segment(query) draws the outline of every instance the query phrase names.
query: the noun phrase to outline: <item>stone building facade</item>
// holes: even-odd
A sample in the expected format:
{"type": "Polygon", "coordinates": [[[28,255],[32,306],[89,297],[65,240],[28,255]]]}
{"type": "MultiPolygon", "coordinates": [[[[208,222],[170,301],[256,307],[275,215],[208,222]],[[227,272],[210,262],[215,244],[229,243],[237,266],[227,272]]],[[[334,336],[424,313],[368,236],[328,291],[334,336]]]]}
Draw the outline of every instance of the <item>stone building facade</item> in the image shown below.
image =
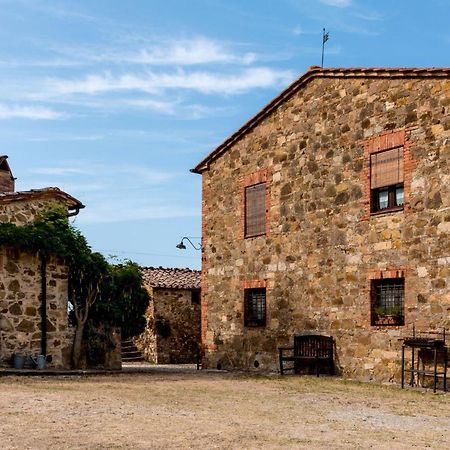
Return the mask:
{"type": "Polygon", "coordinates": [[[277,370],[277,348],[292,343],[293,334],[318,333],[334,336],[336,343],[336,363],[338,371],[348,377],[389,381],[399,378],[401,338],[411,333],[413,325],[423,331],[450,328],[450,69],[322,69],[313,67],[284,91],[193,169],[202,175],[203,216],[202,319],[202,340],[205,353],[204,366],[268,371],[277,370]]]}
{"type": "MultiPolygon", "coordinates": [[[[73,338],[73,332],[68,325],[68,267],[53,256],[43,265],[39,255],[4,247],[0,251],[0,366],[9,366],[14,354],[29,356],[45,353],[48,367],[69,368],[73,338]]],[[[49,207],[56,204],[66,207],[69,213],[76,213],[84,206],[76,199],[56,188],[49,188],[20,192],[14,192],[14,179],[4,156],[0,160],[0,221],[13,223],[19,226],[32,222],[38,214],[43,212],[49,207]]]]}
{"type": "Polygon", "coordinates": [[[200,348],[200,271],[185,269],[175,269],[147,267],[141,268],[145,286],[150,296],[149,306],[146,313],[147,325],[143,334],[135,340],[136,345],[147,361],[160,364],[179,364],[196,362],[197,353],[200,348]]]}

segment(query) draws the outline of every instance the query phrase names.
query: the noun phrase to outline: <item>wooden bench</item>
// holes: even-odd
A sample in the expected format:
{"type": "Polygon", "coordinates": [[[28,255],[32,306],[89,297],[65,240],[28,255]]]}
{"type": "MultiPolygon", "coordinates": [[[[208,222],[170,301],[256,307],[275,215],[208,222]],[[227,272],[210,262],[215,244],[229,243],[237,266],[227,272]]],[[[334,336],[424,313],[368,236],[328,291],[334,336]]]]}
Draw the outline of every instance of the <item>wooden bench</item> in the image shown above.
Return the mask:
{"type": "Polygon", "coordinates": [[[279,354],[280,374],[284,375],[285,371],[292,370],[297,374],[303,368],[307,367],[309,368],[314,367],[316,375],[319,376],[320,367],[325,367],[328,374],[334,375],[334,341],[331,336],[315,335],[296,335],[294,338],[294,347],[283,347],[279,348],[279,354]],[[293,362],[292,367],[285,367],[284,362],[293,362]]]}

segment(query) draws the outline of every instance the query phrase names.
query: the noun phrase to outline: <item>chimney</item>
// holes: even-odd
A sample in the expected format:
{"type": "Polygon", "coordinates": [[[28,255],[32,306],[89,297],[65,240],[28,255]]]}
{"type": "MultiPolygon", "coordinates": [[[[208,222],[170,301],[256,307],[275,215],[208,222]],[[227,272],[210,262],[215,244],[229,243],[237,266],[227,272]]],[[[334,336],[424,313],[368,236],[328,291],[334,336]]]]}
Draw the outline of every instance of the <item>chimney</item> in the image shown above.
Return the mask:
{"type": "Polygon", "coordinates": [[[15,179],[13,175],[9,165],[7,161],[8,155],[4,155],[0,157],[0,193],[11,192],[15,192],[15,179]]]}

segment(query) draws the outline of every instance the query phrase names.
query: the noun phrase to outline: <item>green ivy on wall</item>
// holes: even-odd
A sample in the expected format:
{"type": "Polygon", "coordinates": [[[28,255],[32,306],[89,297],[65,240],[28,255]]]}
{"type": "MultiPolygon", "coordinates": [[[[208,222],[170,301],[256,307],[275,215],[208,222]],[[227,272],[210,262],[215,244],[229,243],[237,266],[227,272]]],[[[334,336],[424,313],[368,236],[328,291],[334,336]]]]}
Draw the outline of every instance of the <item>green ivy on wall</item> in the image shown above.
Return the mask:
{"type": "MultiPolygon", "coordinates": [[[[38,254],[45,260],[52,255],[60,258],[69,270],[69,300],[73,308],[73,320],[77,328],[74,349],[81,346],[84,327],[88,319],[92,323],[110,327],[121,327],[123,339],[142,333],[145,326],[144,316],[149,300],[147,292],[142,286],[142,278],[138,265],[130,261],[115,265],[109,264],[101,254],[93,251],[80,231],[69,223],[66,209],[59,206],[52,206],[30,223],[20,226],[10,223],[0,223],[0,247],[17,249],[38,254]]],[[[73,364],[76,368],[80,363],[80,355],[76,355],[73,364]]]]}

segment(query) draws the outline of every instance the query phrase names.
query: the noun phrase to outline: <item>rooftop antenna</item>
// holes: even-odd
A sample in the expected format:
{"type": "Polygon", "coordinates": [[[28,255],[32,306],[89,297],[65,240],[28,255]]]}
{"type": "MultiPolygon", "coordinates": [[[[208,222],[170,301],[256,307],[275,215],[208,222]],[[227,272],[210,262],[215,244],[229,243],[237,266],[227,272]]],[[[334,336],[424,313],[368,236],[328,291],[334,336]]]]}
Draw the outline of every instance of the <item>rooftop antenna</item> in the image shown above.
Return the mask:
{"type": "Polygon", "coordinates": [[[325,28],[323,28],[323,32],[322,49],[322,53],[321,68],[323,68],[324,62],[324,52],[325,44],[329,39],[329,33],[328,31],[327,33],[325,28]]]}

